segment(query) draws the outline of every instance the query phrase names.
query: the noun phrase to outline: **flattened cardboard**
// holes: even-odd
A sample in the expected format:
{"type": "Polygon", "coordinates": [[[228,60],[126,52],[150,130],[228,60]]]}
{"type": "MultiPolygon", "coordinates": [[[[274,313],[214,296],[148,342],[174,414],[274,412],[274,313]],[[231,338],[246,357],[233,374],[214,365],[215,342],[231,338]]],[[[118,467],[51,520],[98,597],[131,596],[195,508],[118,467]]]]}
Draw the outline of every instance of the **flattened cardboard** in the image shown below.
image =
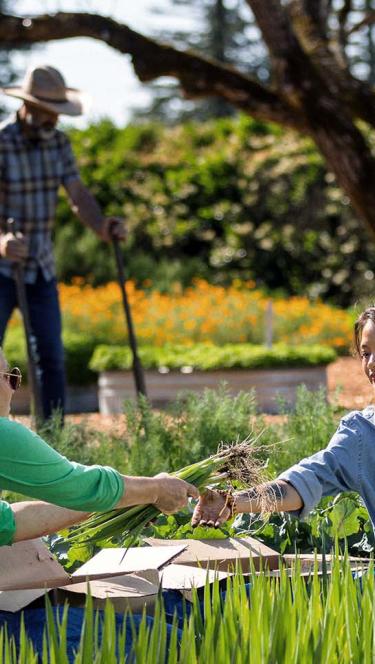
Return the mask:
{"type": "Polygon", "coordinates": [[[52,555],[41,539],[36,539],[17,543],[11,546],[0,547],[0,596],[1,610],[17,611],[23,608],[50,589],[55,589],[90,580],[117,577],[121,577],[128,571],[142,571],[148,567],[153,568],[154,582],[158,577],[157,569],[165,564],[183,550],[184,546],[172,547],[171,551],[165,549],[158,551],[149,547],[135,548],[136,556],[128,550],[122,564],[118,564],[124,553],[124,549],[108,549],[101,552],[103,554],[110,551],[115,552],[107,557],[102,556],[109,565],[103,566],[103,559],[97,567],[96,555],[91,561],[95,561],[92,574],[86,570],[82,573],[83,566],[74,575],[70,576],[52,555]],[[117,561],[117,565],[111,566],[113,561],[117,561]]]}
{"type": "Polygon", "coordinates": [[[57,601],[63,601],[68,597],[70,606],[81,607],[85,607],[86,597],[89,591],[93,599],[93,604],[96,609],[104,608],[106,601],[109,599],[113,605],[116,612],[125,612],[128,608],[134,612],[141,611],[145,608],[147,613],[153,613],[153,609],[159,590],[159,572],[154,569],[137,574],[131,574],[109,578],[102,580],[94,580],[71,584],[57,590],[57,601]]]}
{"type": "Polygon", "coordinates": [[[103,549],[91,559],[74,572],[71,577],[72,582],[84,581],[88,577],[91,579],[111,577],[120,574],[125,574],[140,571],[147,569],[159,569],[168,563],[174,558],[183,552],[187,544],[179,544],[168,547],[137,547],[126,549],[117,548],[103,549]]]}
{"type": "MultiPolygon", "coordinates": [[[[173,544],[186,546],[185,550],[174,560],[175,564],[199,566],[206,570],[208,568],[223,571],[233,571],[238,564],[244,572],[248,572],[253,564],[255,569],[275,569],[279,566],[280,554],[251,537],[236,538],[197,540],[173,540],[173,544]]],[[[149,538],[145,541],[153,546],[169,546],[171,541],[149,538]]]]}
{"type": "Polygon", "coordinates": [[[194,567],[189,565],[175,564],[170,564],[163,569],[160,573],[160,580],[163,590],[178,590],[182,591],[189,590],[193,588],[199,589],[205,586],[207,581],[212,584],[216,579],[221,580],[231,575],[227,572],[223,572],[216,570],[206,570],[201,567],[194,567]]]}
{"type": "Polygon", "coordinates": [[[58,562],[52,555],[42,540],[37,539],[14,543],[12,546],[4,546],[0,547],[0,591],[13,590],[38,589],[54,587],[69,584],[69,576],[58,562]]]}
{"type": "Polygon", "coordinates": [[[127,596],[131,597],[151,595],[157,594],[159,587],[159,572],[156,570],[146,570],[142,573],[138,574],[128,574],[116,577],[112,577],[101,580],[92,580],[71,584],[60,589],[75,593],[87,593],[89,587],[92,597],[102,599],[113,596],[127,596]]]}
{"type": "Polygon", "coordinates": [[[33,589],[0,591],[0,611],[16,612],[21,610],[27,606],[36,599],[44,595],[49,591],[44,588],[42,589],[33,589]]]}
{"type": "MultiPolygon", "coordinates": [[[[300,576],[307,578],[311,576],[314,572],[315,564],[315,560],[317,561],[318,569],[318,577],[323,574],[323,554],[301,554],[297,556],[297,563],[300,569],[300,576]]],[[[359,572],[368,569],[370,561],[366,558],[348,557],[349,563],[351,571],[359,572]]],[[[295,554],[283,554],[282,559],[286,567],[286,572],[288,576],[293,576],[296,563],[296,558],[295,554]]],[[[325,557],[327,574],[331,575],[331,562],[336,557],[326,553],[325,557]]],[[[272,571],[272,576],[280,576],[280,570],[279,569],[272,571]]],[[[344,560],[344,556],[339,556],[339,560],[344,560]]]]}

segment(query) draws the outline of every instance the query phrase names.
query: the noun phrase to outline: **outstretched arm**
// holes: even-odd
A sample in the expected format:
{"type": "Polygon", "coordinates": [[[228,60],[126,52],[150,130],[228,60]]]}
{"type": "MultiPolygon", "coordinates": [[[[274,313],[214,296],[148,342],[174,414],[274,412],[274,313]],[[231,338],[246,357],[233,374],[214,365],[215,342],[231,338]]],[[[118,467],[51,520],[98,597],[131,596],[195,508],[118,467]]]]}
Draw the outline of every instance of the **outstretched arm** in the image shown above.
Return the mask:
{"type": "Polygon", "coordinates": [[[233,505],[235,510],[231,509],[231,500],[226,500],[222,493],[215,491],[207,491],[200,499],[193,516],[192,524],[196,526],[200,524],[218,526],[230,518],[234,513],[249,512],[253,513],[278,511],[300,511],[299,516],[303,519],[324,496],[334,496],[343,491],[360,491],[360,452],[362,448],[358,443],[361,439],[360,429],[363,425],[363,414],[354,412],[342,419],[337,430],[326,448],[301,461],[285,471],[275,480],[235,494],[233,505]]]}
{"type": "Polygon", "coordinates": [[[300,495],[289,482],[281,480],[276,480],[253,488],[235,493],[232,505],[226,499],[225,495],[217,491],[211,490],[206,491],[200,498],[199,502],[194,511],[192,522],[192,526],[205,525],[212,527],[218,527],[230,518],[235,514],[247,512],[252,513],[256,513],[264,511],[294,511],[303,508],[303,502],[300,495]]]}
{"type": "MultiPolygon", "coordinates": [[[[145,477],[124,477],[126,488],[124,495],[119,501],[115,508],[121,508],[132,505],[153,503],[164,513],[172,513],[185,506],[189,495],[198,498],[198,491],[194,486],[163,473],[153,478],[145,477]]],[[[31,539],[53,533],[83,521],[89,516],[89,512],[69,509],[41,501],[25,501],[14,503],[10,507],[13,513],[15,525],[14,535],[12,539],[14,542],[31,539]]]]}
{"type": "Polygon", "coordinates": [[[290,483],[282,480],[276,480],[251,489],[241,491],[235,494],[234,507],[236,512],[258,512],[268,506],[275,511],[293,511],[298,510],[304,505],[300,495],[290,483]]]}

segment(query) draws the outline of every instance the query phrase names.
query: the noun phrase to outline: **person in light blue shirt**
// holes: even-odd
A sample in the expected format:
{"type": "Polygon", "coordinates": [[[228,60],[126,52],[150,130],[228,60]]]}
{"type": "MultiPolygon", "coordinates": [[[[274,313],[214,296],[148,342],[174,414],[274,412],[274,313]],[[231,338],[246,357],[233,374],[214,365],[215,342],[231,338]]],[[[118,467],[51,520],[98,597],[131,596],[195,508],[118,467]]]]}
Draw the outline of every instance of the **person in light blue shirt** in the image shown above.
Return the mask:
{"type": "MultiPolygon", "coordinates": [[[[368,510],[372,523],[375,529],[375,409],[370,406],[361,411],[353,411],[341,419],[338,428],[325,449],[301,461],[284,472],[274,481],[232,495],[210,490],[204,493],[195,509],[192,521],[193,526],[202,525],[217,526],[241,511],[254,513],[263,511],[265,503],[271,505],[273,511],[289,511],[302,518],[307,515],[324,496],[334,496],[343,491],[355,491],[360,494],[368,510]]],[[[354,341],[356,350],[361,359],[363,371],[375,392],[375,306],[367,309],[358,317],[354,327],[354,341]]]]}

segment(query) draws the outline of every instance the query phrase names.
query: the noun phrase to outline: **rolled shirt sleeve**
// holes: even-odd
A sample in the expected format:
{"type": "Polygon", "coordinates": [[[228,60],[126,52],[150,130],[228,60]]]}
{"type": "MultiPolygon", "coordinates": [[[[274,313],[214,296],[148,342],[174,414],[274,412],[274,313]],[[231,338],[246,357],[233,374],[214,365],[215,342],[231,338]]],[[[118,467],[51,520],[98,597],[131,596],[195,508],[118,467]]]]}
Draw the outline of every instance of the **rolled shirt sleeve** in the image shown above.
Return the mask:
{"type": "Polygon", "coordinates": [[[96,465],[88,466],[70,461],[52,448],[39,436],[22,425],[4,418],[0,418],[0,488],[13,491],[67,508],[92,512],[113,509],[124,493],[124,483],[122,477],[114,468],[96,465]]]}
{"type": "Polygon", "coordinates": [[[310,457],[304,459],[281,474],[278,478],[288,482],[297,490],[303,502],[303,508],[294,514],[300,518],[305,518],[323,496],[334,496],[343,491],[359,491],[360,482],[359,475],[359,462],[361,442],[361,435],[356,423],[356,419],[350,415],[342,419],[338,428],[326,449],[322,450],[310,457]]]}
{"type": "Polygon", "coordinates": [[[4,501],[0,501],[0,546],[12,544],[16,530],[16,526],[14,514],[11,508],[10,504],[4,501]]]}

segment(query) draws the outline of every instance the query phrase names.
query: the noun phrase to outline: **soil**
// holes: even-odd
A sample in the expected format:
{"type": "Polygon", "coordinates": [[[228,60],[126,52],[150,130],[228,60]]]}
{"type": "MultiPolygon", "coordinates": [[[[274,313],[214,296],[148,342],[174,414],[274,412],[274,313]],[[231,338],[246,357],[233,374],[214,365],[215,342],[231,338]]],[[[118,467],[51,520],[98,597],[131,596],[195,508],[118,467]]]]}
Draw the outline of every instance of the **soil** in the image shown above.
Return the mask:
{"type": "MultiPolygon", "coordinates": [[[[336,404],[346,410],[361,409],[373,401],[371,386],[362,372],[359,360],[351,357],[344,357],[339,359],[330,365],[327,370],[328,388],[328,397],[330,402],[336,404]]],[[[122,415],[105,416],[98,413],[91,413],[87,414],[83,414],[67,415],[67,422],[77,423],[81,422],[86,424],[91,428],[102,431],[109,431],[122,435],[126,429],[125,417],[122,415]]],[[[18,416],[17,420],[21,421],[27,425],[31,425],[30,418],[18,416]]],[[[267,416],[266,419],[272,421],[280,419],[280,416],[267,416]]]]}
{"type": "Polygon", "coordinates": [[[361,409],[373,402],[372,388],[368,380],[362,372],[360,360],[355,358],[348,357],[340,358],[329,366],[327,371],[328,381],[328,395],[331,402],[335,401],[346,410],[361,409]]]}

